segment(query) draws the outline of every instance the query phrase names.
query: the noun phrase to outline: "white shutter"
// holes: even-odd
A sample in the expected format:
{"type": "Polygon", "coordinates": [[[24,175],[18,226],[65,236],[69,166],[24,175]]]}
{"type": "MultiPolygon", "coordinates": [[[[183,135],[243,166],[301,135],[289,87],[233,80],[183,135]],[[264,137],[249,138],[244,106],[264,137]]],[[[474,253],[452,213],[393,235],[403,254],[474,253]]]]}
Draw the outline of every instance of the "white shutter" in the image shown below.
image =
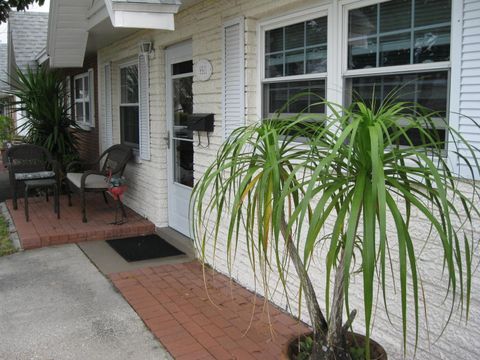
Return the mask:
{"type": "Polygon", "coordinates": [[[140,158],[143,160],[150,160],[150,127],[149,104],[149,69],[148,54],[142,54],[139,55],[138,63],[139,62],[138,72],[139,82],[139,142],[140,158]]]}
{"type": "Polygon", "coordinates": [[[244,41],[244,17],[230,21],[224,24],[223,31],[223,78],[222,101],[222,108],[224,136],[227,137],[237,128],[245,124],[245,107],[244,103],[245,91],[245,64],[244,41]]]}
{"type": "Polygon", "coordinates": [[[90,128],[91,127],[95,127],[95,92],[94,94],[95,87],[94,70],[89,68],[88,73],[88,84],[89,90],[88,88],[89,106],[89,113],[90,117],[88,120],[90,128]]]}
{"type": "MultiPolygon", "coordinates": [[[[480,58],[480,8],[478,0],[464,0],[462,9],[461,4],[452,4],[452,6],[459,6],[462,11],[459,15],[461,27],[458,38],[462,41],[455,42],[452,38],[452,46],[461,46],[461,50],[453,49],[452,54],[452,92],[451,97],[453,101],[458,100],[457,104],[452,104],[451,109],[453,113],[451,117],[455,120],[456,107],[458,107],[458,130],[467,142],[476,149],[480,149],[480,129],[476,124],[480,123],[480,70],[479,66],[480,58]]],[[[473,158],[468,148],[464,145],[460,145],[458,150],[461,156],[458,156],[458,162],[460,173],[463,177],[471,178],[470,169],[462,157],[463,156],[475,167],[473,158]]],[[[476,171],[475,177],[477,180],[480,175],[476,171]]],[[[476,151],[476,156],[480,157],[480,151],[476,151]]],[[[450,142],[449,146],[454,148],[454,145],[450,142]]],[[[452,21],[453,26],[458,22],[452,21]]]]}
{"type": "Polygon", "coordinates": [[[104,133],[103,137],[104,145],[105,149],[113,145],[113,138],[112,115],[112,89],[111,68],[111,64],[105,64],[104,69],[104,89],[103,93],[104,113],[104,128],[103,126],[104,133]]]}

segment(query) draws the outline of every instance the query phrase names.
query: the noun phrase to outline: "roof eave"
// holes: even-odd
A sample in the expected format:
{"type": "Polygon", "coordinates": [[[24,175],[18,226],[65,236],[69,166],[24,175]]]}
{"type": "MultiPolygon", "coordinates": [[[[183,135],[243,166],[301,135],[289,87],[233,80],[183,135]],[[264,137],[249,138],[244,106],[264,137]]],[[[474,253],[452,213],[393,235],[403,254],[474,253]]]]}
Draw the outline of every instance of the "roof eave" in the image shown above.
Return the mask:
{"type": "Polygon", "coordinates": [[[107,0],[92,3],[82,2],[82,7],[75,3],[75,8],[70,11],[78,11],[77,24],[68,28],[63,28],[68,21],[62,21],[62,15],[67,12],[58,10],[61,4],[62,9],[72,7],[71,1],[57,0],[51,0],[47,47],[47,54],[50,59],[50,67],[82,67],[87,45],[89,30],[102,21],[109,17],[114,30],[116,28],[148,29],[157,30],[175,30],[174,15],[178,12],[182,1],[174,0],[160,2],[151,0],[138,0],[134,2],[127,1],[107,0]]]}

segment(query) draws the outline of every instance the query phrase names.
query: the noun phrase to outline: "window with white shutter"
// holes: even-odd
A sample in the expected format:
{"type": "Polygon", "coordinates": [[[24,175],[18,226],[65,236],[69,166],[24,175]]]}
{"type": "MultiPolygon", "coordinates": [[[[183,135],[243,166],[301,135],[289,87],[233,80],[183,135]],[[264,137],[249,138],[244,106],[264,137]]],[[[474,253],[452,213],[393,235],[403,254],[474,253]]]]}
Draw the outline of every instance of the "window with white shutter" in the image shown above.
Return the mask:
{"type": "Polygon", "coordinates": [[[244,17],[230,21],[224,24],[223,39],[223,89],[222,93],[223,123],[224,135],[226,139],[236,128],[245,125],[245,106],[244,101],[245,87],[244,85],[245,81],[244,76],[245,72],[244,35],[244,17]]]}
{"type": "Polygon", "coordinates": [[[113,140],[112,117],[112,95],[111,64],[105,64],[104,69],[104,87],[103,91],[104,115],[104,126],[103,130],[104,134],[103,138],[105,149],[113,145],[113,140]]]}
{"type": "Polygon", "coordinates": [[[149,96],[149,61],[148,54],[140,53],[138,60],[139,92],[139,146],[140,158],[143,160],[150,160],[150,131],[149,96]]]}
{"type": "Polygon", "coordinates": [[[74,77],[74,107],[75,121],[83,128],[87,129],[94,126],[94,82],[93,69],[89,69],[86,73],[79,74],[74,77]]]}

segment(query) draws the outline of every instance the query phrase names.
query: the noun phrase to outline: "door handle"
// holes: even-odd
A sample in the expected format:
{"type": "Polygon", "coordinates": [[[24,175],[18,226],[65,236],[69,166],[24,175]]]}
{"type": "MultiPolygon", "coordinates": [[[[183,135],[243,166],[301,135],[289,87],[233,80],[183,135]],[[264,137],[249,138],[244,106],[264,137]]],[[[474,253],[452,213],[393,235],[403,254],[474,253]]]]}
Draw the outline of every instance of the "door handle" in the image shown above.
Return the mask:
{"type": "Polygon", "coordinates": [[[164,137],[165,142],[166,140],[167,145],[167,149],[170,149],[170,131],[167,131],[167,135],[168,136],[164,137]]]}

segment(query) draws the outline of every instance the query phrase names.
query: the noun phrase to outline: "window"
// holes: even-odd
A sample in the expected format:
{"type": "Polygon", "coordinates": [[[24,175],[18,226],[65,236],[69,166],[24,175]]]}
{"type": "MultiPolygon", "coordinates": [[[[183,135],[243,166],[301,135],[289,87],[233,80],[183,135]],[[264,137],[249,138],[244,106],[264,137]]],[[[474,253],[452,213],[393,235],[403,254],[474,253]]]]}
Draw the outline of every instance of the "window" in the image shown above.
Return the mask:
{"type": "Polygon", "coordinates": [[[396,0],[352,10],[349,12],[348,49],[348,69],[356,69],[375,68],[389,66],[415,64],[423,64],[442,61],[449,61],[450,55],[450,0],[436,0],[434,6],[432,1],[422,0],[396,0]]]}
{"type": "Polygon", "coordinates": [[[279,112],[286,114],[292,114],[301,112],[316,113],[321,113],[325,110],[323,106],[313,106],[325,98],[327,63],[327,16],[323,13],[316,16],[309,15],[297,20],[293,23],[283,24],[276,23],[264,28],[264,76],[262,81],[263,85],[263,115],[267,117],[279,112]],[[286,101],[293,98],[296,100],[286,105],[286,101]],[[297,96],[309,92],[308,96],[297,96]]]}
{"type": "MultiPolygon", "coordinates": [[[[349,9],[347,19],[348,23],[345,80],[345,94],[347,103],[357,99],[369,102],[374,100],[378,103],[394,90],[398,92],[397,98],[402,101],[415,102],[444,116],[448,115],[448,94],[449,90],[450,52],[451,0],[395,0],[357,8],[349,9]]],[[[446,140],[446,131],[439,129],[442,140],[446,140]]],[[[443,122],[439,121],[437,125],[441,128],[443,122]]]]}
{"type": "Polygon", "coordinates": [[[93,77],[89,74],[93,74],[93,70],[89,70],[89,72],[84,73],[74,77],[74,107],[75,121],[81,126],[85,126],[89,127],[93,126],[93,115],[92,108],[93,94],[91,94],[93,84],[89,83],[93,77]]]}
{"type": "Polygon", "coordinates": [[[138,75],[138,64],[136,61],[135,63],[127,64],[120,67],[120,113],[121,135],[121,139],[122,143],[139,149],[139,98],[138,75]]]}

